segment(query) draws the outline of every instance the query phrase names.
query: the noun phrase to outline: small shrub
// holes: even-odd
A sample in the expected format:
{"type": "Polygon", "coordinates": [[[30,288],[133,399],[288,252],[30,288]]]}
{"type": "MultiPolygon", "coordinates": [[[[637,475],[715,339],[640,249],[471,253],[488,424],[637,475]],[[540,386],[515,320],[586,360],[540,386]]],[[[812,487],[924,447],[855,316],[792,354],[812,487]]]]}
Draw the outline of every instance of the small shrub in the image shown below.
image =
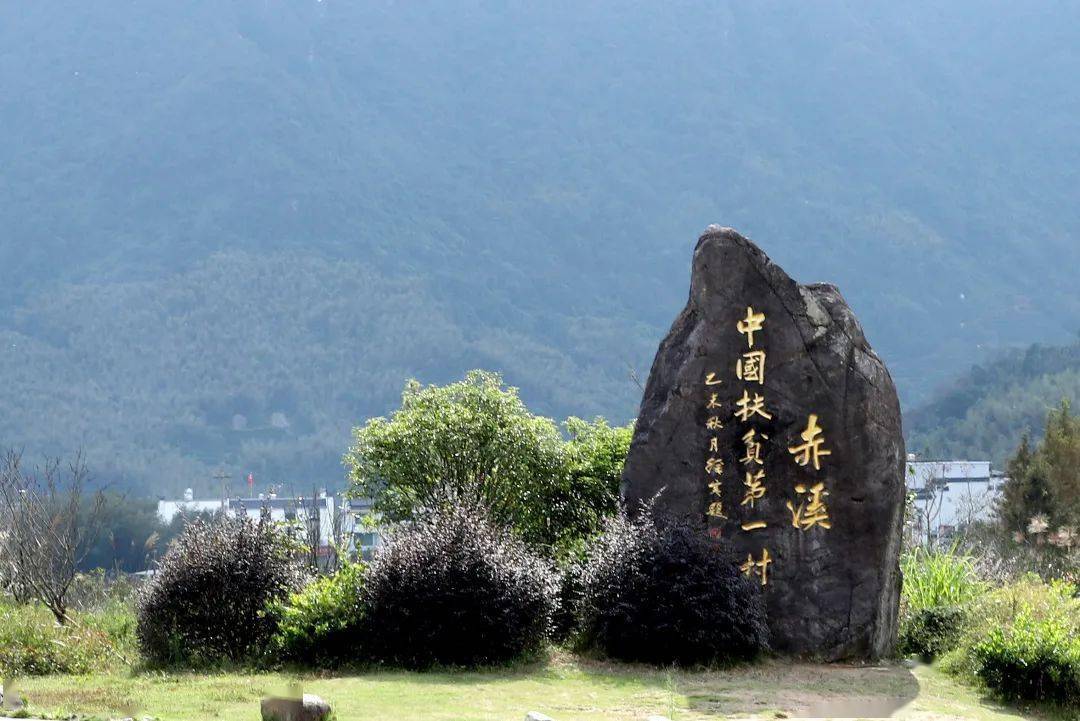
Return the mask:
{"type": "Polygon", "coordinates": [[[130,611],[126,614],[128,622],[122,623],[123,613],[113,611],[105,620],[94,615],[73,612],[67,625],[58,626],[52,613],[37,603],[0,602],[0,679],[10,675],[83,674],[118,664],[118,656],[128,644],[127,639],[131,634],[130,611]]]}
{"type": "Polygon", "coordinates": [[[317,579],[301,590],[293,593],[283,602],[279,601],[272,602],[268,612],[277,622],[277,629],[270,644],[272,653],[282,660],[312,665],[333,666],[360,660],[358,632],[363,618],[361,595],[364,573],[363,564],[345,564],[335,575],[317,579]]]}
{"type": "Polygon", "coordinates": [[[363,590],[366,609],[364,641],[373,660],[408,667],[424,667],[438,664],[473,666],[505,662],[539,650],[547,635],[554,605],[555,581],[552,569],[509,532],[495,526],[478,506],[447,500],[422,520],[400,531],[377,553],[368,570],[363,590]]]}
{"type": "Polygon", "coordinates": [[[1021,617],[1035,624],[1045,623],[1064,627],[1070,636],[1080,637],[1080,603],[1074,586],[1065,582],[1044,583],[1038,576],[1030,575],[1005,586],[983,592],[966,606],[965,618],[954,649],[941,658],[940,664],[945,671],[974,683],[980,680],[980,664],[974,651],[995,629],[1008,633],[1021,617]]]}
{"type": "Polygon", "coordinates": [[[164,557],[154,578],[141,589],[137,603],[137,633],[140,649],[152,664],[185,664],[197,666],[244,659],[262,647],[274,632],[274,620],[263,611],[271,601],[284,598],[298,587],[299,575],[288,551],[287,541],[265,515],[258,523],[246,517],[219,516],[211,521],[199,520],[188,525],[164,557]]]}
{"type": "Polygon", "coordinates": [[[904,656],[915,655],[928,662],[953,648],[958,640],[965,615],[964,608],[956,606],[942,606],[913,610],[905,607],[900,617],[899,650],[904,656]]]}
{"type": "Polygon", "coordinates": [[[605,532],[592,544],[580,582],[579,645],[622,660],[685,665],[727,662],[752,658],[768,646],[764,603],[758,586],[740,574],[727,544],[708,539],[702,531],[682,522],[669,521],[659,526],[644,511],[637,520],[622,514],[609,521],[605,532]]]}
{"type": "Polygon", "coordinates": [[[1080,703],[1080,643],[1070,632],[1067,625],[1054,620],[1037,620],[1022,614],[1010,628],[991,628],[985,638],[974,645],[972,655],[976,676],[990,688],[1008,700],[1048,702],[1071,706],[1080,703]]]}

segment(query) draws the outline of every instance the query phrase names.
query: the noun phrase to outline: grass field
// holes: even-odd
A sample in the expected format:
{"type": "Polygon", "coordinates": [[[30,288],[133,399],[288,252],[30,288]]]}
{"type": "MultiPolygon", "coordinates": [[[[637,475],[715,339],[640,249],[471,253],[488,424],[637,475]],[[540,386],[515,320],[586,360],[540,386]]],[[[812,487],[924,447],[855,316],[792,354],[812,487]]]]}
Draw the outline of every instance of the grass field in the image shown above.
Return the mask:
{"type": "MultiPolygon", "coordinates": [[[[509,670],[416,673],[387,671],[356,675],[303,677],[304,691],[321,695],[333,705],[338,721],[520,721],[530,709],[543,712],[561,721],[643,721],[650,714],[661,714],[678,721],[736,718],[832,717],[876,717],[894,715],[901,718],[930,720],[973,719],[993,721],[1031,717],[1003,708],[927,666],[910,669],[897,665],[862,667],[771,662],[729,671],[685,672],[587,661],[558,653],[546,662],[509,670]]],[[[30,712],[60,717],[75,713],[114,717],[151,715],[166,721],[259,721],[258,699],[282,691],[293,677],[279,674],[115,674],[80,677],[65,676],[24,679],[17,684],[30,703],[30,712]]]]}

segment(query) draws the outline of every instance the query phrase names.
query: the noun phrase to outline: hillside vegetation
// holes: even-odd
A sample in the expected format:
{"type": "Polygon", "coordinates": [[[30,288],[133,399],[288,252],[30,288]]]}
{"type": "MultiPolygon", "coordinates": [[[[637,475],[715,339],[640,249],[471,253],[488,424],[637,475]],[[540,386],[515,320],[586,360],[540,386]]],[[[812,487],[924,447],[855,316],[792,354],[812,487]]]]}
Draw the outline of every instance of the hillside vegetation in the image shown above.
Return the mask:
{"type": "Polygon", "coordinates": [[[1080,407],[1080,341],[1068,346],[1033,346],[1025,350],[1013,350],[991,363],[976,366],[945,390],[904,418],[908,428],[908,450],[934,458],[992,459],[998,469],[1003,469],[1005,462],[1015,451],[1024,433],[1036,440],[1042,434],[1048,412],[1060,406],[1063,400],[1070,403],[1074,411],[1080,407]]]}
{"type": "Polygon", "coordinates": [[[1080,205],[1075,202],[1075,169],[1080,161],[1080,58],[1074,50],[1080,7],[1064,3],[1039,9],[1004,2],[812,3],[555,1],[509,8],[485,3],[354,3],[337,0],[196,0],[175,4],[55,2],[0,6],[0,396],[0,441],[37,454],[85,446],[99,476],[170,495],[191,484],[205,492],[216,469],[266,480],[335,482],[351,425],[392,408],[407,377],[443,384],[479,367],[503,372],[533,410],[555,417],[604,415],[621,424],[633,416],[652,353],[686,296],[690,255],[697,234],[711,221],[738,227],[801,281],[835,281],[855,308],[910,405],[962,370],[1006,347],[1062,341],[1080,325],[1074,270],[1080,265],[1080,205]]]}

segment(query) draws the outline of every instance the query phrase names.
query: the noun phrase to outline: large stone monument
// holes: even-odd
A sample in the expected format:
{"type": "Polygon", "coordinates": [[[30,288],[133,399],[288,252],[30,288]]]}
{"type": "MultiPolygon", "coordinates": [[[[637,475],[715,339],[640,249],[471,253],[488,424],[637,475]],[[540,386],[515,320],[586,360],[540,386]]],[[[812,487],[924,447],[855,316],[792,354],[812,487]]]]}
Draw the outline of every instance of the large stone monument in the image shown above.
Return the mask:
{"type": "Polygon", "coordinates": [[[631,510],[660,493],[655,509],[697,520],[706,534],[731,540],[744,573],[760,583],[766,599],[773,648],[780,652],[829,660],[880,657],[891,652],[896,634],[900,578],[898,565],[905,489],[903,473],[904,449],[898,398],[888,371],[867,342],[856,318],[834,285],[798,285],[749,240],[730,229],[711,226],[699,240],[694,254],[689,301],[659,347],[647,384],[623,478],[622,493],[631,510]]]}

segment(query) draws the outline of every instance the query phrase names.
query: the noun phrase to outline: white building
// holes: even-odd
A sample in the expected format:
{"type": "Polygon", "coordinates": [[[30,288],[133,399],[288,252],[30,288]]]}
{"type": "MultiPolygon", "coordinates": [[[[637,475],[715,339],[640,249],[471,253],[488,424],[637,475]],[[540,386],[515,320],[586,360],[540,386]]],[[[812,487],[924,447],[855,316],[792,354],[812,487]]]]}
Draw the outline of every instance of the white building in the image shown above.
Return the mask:
{"type": "Polygon", "coordinates": [[[910,455],[906,467],[907,489],[915,495],[916,525],[925,534],[928,527],[934,536],[948,535],[967,524],[976,521],[986,521],[992,518],[995,504],[1004,483],[1004,477],[992,472],[990,461],[917,460],[910,455]]]}
{"type": "Polygon", "coordinates": [[[159,499],[157,513],[164,524],[169,525],[176,515],[182,512],[188,513],[213,512],[228,508],[228,502],[221,499],[209,500],[194,500],[193,489],[185,489],[183,500],[171,500],[159,499]]]}
{"type": "Polygon", "coordinates": [[[382,536],[370,520],[372,502],[368,499],[343,499],[339,505],[334,496],[320,490],[314,498],[296,497],[281,497],[271,493],[257,497],[195,500],[191,489],[186,489],[183,500],[158,500],[158,516],[167,525],[180,513],[216,512],[223,510],[234,515],[245,515],[258,521],[264,509],[268,512],[272,521],[284,523],[298,523],[300,528],[308,528],[307,524],[317,518],[319,554],[330,555],[333,544],[342,543],[351,552],[366,560],[382,542],[382,536]]]}
{"type": "Polygon", "coordinates": [[[360,559],[369,560],[377,548],[383,544],[383,538],[375,522],[375,517],[372,512],[372,499],[344,499],[341,504],[342,528],[350,543],[349,549],[350,553],[355,553],[360,559]]]}
{"type": "Polygon", "coordinates": [[[299,523],[304,528],[309,528],[308,524],[318,521],[318,544],[320,548],[328,550],[335,537],[335,498],[324,490],[317,493],[315,498],[293,497],[280,497],[275,494],[263,495],[256,497],[227,499],[228,511],[236,515],[244,514],[257,521],[265,509],[268,513],[272,521],[283,523],[299,523]]]}

